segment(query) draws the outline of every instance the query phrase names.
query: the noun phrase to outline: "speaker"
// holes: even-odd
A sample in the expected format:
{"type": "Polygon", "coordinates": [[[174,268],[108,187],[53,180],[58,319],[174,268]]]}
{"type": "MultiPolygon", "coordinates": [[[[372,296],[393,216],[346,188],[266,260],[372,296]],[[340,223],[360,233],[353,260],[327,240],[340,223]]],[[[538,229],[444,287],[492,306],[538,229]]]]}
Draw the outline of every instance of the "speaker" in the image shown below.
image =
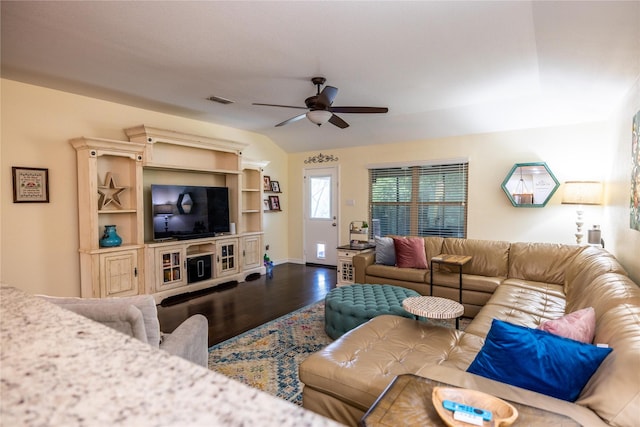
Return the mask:
{"type": "Polygon", "coordinates": [[[192,257],[187,259],[187,283],[193,283],[210,279],[212,278],[212,255],[204,255],[202,256],[192,257]]]}

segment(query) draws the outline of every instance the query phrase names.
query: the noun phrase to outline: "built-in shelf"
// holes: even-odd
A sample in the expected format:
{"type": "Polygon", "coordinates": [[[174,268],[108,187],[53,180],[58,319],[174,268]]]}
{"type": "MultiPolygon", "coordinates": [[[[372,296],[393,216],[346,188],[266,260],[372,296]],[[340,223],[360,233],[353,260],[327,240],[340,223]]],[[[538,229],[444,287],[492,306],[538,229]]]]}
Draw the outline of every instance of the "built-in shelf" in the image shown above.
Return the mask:
{"type": "Polygon", "coordinates": [[[145,294],[152,294],[157,302],[176,294],[195,291],[230,281],[244,281],[249,274],[264,273],[262,258],[263,211],[262,172],[268,162],[246,161],[242,158],[242,150],[248,144],[142,126],[124,130],[130,141],[122,141],[93,138],[78,138],[70,141],[77,153],[81,282],[81,296],[99,298],[145,294]],[[229,188],[229,204],[230,222],[236,224],[237,234],[184,241],[144,242],[151,239],[149,222],[152,218],[148,207],[145,213],[145,192],[152,183],[180,181],[189,179],[212,183],[229,188]],[[111,177],[128,191],[121,193],[117,208],[113,205],[105,206],[97,189],[111,177]],[[106,225],[114,225],[124,244],[117,247],[101,248],[99,242],[106,225]]]}

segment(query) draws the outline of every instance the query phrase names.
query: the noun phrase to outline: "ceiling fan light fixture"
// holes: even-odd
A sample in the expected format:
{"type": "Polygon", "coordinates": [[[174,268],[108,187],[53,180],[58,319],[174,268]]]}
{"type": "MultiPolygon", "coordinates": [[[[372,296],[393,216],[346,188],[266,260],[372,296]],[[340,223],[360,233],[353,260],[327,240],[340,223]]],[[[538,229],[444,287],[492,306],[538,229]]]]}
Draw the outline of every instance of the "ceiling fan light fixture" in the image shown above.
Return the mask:
{"type": "Polygon", "coordinates": [[[309,120],[319,126],[329,121],[333,115],[330,111],[324,110],[312,110],[308,112],[307,111],[306,115],[309,120]]]}

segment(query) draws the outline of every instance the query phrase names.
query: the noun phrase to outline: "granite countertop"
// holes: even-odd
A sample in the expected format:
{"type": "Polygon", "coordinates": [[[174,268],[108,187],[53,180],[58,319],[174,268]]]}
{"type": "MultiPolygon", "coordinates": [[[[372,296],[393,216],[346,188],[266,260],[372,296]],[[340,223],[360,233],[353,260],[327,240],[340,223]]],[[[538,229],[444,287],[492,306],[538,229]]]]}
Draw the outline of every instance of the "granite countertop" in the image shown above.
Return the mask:
{"type": "Polygon", "coordinates": [[[219,426],[335,426],[339,424],[283,400],[274,397],[119,333],[114,330],[6,285],[0,286],[0,375],[1,379],[0,426],[219,426]]]}

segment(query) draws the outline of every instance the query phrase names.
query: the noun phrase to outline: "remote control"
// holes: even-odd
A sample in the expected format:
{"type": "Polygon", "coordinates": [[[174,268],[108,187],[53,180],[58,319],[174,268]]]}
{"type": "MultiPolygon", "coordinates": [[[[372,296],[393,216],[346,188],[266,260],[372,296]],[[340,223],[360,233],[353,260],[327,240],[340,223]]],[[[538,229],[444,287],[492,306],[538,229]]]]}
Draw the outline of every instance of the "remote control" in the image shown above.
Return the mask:
{"type": "Polygon", "coordinates": [[[470,414],[482,417],[484,421],[491,421],[492,417],[492,412],[488,411],[482,409],[452,401],[448,400],[443,400],[443,407],[448,410],[455,411],[453,412],[459,411],[470,414]]]}

